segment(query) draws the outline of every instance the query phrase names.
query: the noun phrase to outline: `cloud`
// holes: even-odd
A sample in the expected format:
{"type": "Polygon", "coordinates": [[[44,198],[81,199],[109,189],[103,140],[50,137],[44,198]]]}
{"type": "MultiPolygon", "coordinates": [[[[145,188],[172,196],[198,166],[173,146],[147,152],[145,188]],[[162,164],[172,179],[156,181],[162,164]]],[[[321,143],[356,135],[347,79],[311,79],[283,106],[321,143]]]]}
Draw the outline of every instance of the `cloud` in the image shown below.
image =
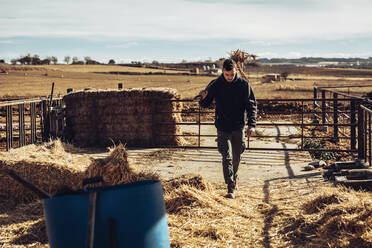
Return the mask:
{"type": "Polygon", "coordinates": [[[135,42],[129,42],[125,43],[112,45],[107,45],[106,48],[121,48],[125,49],[135,47],[139,45],[139,43],[135,42]]]}
{"type": "Polygon", "coordinates": [[[12,44],[15,42],[12,40],[0,40],[0,44],[12,44]]]}
{"type": "Polygon", "coordinates": [[[31,2],[24,0],[4,2],[0,11],[1,20],[0,37],[8,38],[18,36],[53,36],[89,38],[114,38],[130,40],[148,39],[169,40],[228,39],[256,40],[268,43],[275,41],[287,41],[308,39],[312,37],[321,37],[325,39],[336,39],[361,35],[372,35],[372,15],[368,12],[372,7],[372,2],[361,0],[351,2],[330,0],[326,1],[314,0],[297,1],[291,0],[278,1],[242,0],[223,1],[219,0],[191,0],[185,1],[177,0],[139,1],[128,2],[124,1],[110,0],[104,2],[95,0],[89,2],[68,0],[62,1],[45,1],[39,0],[31,2]]]}

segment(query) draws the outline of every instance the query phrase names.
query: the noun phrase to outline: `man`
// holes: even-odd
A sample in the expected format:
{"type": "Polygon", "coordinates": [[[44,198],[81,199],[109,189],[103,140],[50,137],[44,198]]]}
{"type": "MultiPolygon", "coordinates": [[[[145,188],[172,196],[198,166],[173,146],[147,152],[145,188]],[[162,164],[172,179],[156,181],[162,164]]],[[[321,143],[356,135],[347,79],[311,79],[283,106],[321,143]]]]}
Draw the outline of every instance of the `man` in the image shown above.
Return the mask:
{"type": "Polygon", "coordinates": [[[228,189],[228,193],[226,197],[231,198],[235,198],[235,194],[237,179],[237,174],[241,156],[245,149],[245,145],[244,128],[246,124],[246,112],[248,119],[247,138],[253,134],[256,124],[257,106],[255,97],[249,82],[243,79],[238,76],[235,62],[229,58],[224,61],[222,73],[219,77],[209,83],[205,90],[201,92],[200,106],[204,107],[208,107],[214,99],[216,104],[215,113],[215,125],[217,129],[217,140],[218,150],[222,156],[222,162],[224,179],[228,189]]]}

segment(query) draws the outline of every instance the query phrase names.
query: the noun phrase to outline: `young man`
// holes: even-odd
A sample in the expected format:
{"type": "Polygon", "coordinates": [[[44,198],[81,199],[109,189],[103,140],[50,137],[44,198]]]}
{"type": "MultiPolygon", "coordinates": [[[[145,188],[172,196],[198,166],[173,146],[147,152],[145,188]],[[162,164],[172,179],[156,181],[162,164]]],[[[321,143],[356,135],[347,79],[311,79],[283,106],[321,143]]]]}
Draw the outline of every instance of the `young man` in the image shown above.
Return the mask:
{"type": "Polygon", "coordinates": [[[204,107],[208,107],[214,99],[216,104],[215,113],[215,125],[217,129],[217,140],[218,150],[222,156],[222,162],[224,179],[228,189],[228,193],[226,197],[231,198],[235,197],[237,174],[241,156],[245,149],[245,145],[244,128],[246,124],[246,114],[248,119],[247,137],[251,136],[254,132],[256,124],[257,106],[255,97],[249,82],[243,79],[238,76],[235,62],[229,58],[224,61],[222,73],[219,77],[209,83],[205,90],[201,92],[200,106],[204,107]]]}

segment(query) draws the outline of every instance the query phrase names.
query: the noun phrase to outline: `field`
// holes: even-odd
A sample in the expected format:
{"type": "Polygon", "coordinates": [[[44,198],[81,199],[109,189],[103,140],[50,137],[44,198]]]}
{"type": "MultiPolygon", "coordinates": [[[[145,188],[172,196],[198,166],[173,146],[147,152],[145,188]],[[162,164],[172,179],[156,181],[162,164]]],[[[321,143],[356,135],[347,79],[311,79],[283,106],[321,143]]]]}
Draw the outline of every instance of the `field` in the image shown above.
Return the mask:
{"type": "MultiPolygon", "coordinates": [[[[244,153],[237,199],[225,199],[226,186],[223,182],[220,157],[217,150],[155,149],[126,150],[122,148],[116,152],[85,150],[56,140],[39,146],[32,145],[6,152],[0,152],[0,165],[9,166],[19,164],[21,173],[28,169],[28,178],[46,187],[52,183],[52,174],[48,173],[48,181],[37,173],[56,168],[81,170],[111,161],[107,169],[111,178],[137,178],[145,172],[162,180],[169,228],[171,247],[306,247],[310,248],[341,247],[372,247],[372,205],[370,192],[358,192],[344,188],[337,188],[322,179],[320,169],[308,172],[303,172],[303,166],[310,162],[309,154],[274,151],[269,153],[249,151],[244,153]],[[185,176],[185,171],[199,174],[185,176]]],[[[168,87],[177,89],[183,99],[193,98],[217,75],[185,75],[185,71],[129,67],[112,65],[78,65],[16,66],[0,65],[0,100],[46,96],[50,94],[51,84],[55,83],[55,94],[64,95],[69,87],[75,90],[90,88],[102,89],[115,88],[122,82],[125,88],[168,87]]],[[[278,98],[313,98],[313,86],[358,85],[372,85],[372,70],[359,70],[276,66],[248,67],[247,72],[257,99],[278,98]],[[262,84],[261,77],[268,73],[280,73],[285,71],[290,73],[287,81],[262,84]]],[[[0,247],[49,247],[41,201],[23,202],[16,197],[31,196],[32,192],[20,191],[16,183],[5,181],[0,196],[0,247]],[[7,198],[3,192],[14,192],[7,198]]],[[[346,87],[343,91],[363,95],[371,91],[372,87],[354,89],[346,87]]],[[[266,145],[289,145],[280,139],[266,145]]],[[[270,120],[283,120],[283,116],[265,116],[270,120]]],[[[67,184],[66,174],[60,172],[59,179],[67,184]]],[[[294,116],[285,116],[289,120],[294,116]]]]}
{"type": "MultiPolygon", "coordinates": [[[[0,98],[7,98],[29,97],[40,96],[46,96],[50,94],[52,81],[55,83],[55,93],[63,95],[69,87],[75,90],[87,88],[105,89],[108,88],[117,88],[119,83],[123,83],[124,87],[131,88],[140,87],[169,87],[177,89],[183,98],[192,98],[197,95],[199,91],[205,88],[208,83],[217,76],[191,75],[183,75],[186,71],[180,71],[130,67],[110,65],[60,65],[38,66],[13,66],[3,65],[2,67],[8,73],[0,73],[0,98]],[[131,73],[141,73],[141,75],[127,75],[119,74],[124,72],[131,73]]],[[[287,98],[312,97],[312,91],[315,86],[356,85],[361,85],[372,84],[372,70],[329,69],[323,68],[306,68],[275,66],[265,66],[261,67],[253,67],[246,70],[257,98],[287,98]],[[261,84],[261,77],[268,73],[279,73],[284,71],[290,72],[288,80],[269,84],[261,84]]],[[[372,90],[372,87],[358,90],[364,92],[372,90]]]]}

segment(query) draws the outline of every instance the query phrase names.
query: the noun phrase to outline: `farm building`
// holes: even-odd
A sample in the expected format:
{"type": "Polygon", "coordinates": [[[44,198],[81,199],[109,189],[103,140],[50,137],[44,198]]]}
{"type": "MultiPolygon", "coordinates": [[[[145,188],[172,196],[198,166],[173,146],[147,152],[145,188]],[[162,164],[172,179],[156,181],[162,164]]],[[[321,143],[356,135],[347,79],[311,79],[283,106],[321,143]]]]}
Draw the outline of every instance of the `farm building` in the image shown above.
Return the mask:
{"type": "Polygon", "coordinates": [[[281,81],[281,77],[282,78],[280,74],[272,73],[270,74],[268,74],[262,77],[261,82],[264,83],[268,83],[277,81],[281,81]]]}

